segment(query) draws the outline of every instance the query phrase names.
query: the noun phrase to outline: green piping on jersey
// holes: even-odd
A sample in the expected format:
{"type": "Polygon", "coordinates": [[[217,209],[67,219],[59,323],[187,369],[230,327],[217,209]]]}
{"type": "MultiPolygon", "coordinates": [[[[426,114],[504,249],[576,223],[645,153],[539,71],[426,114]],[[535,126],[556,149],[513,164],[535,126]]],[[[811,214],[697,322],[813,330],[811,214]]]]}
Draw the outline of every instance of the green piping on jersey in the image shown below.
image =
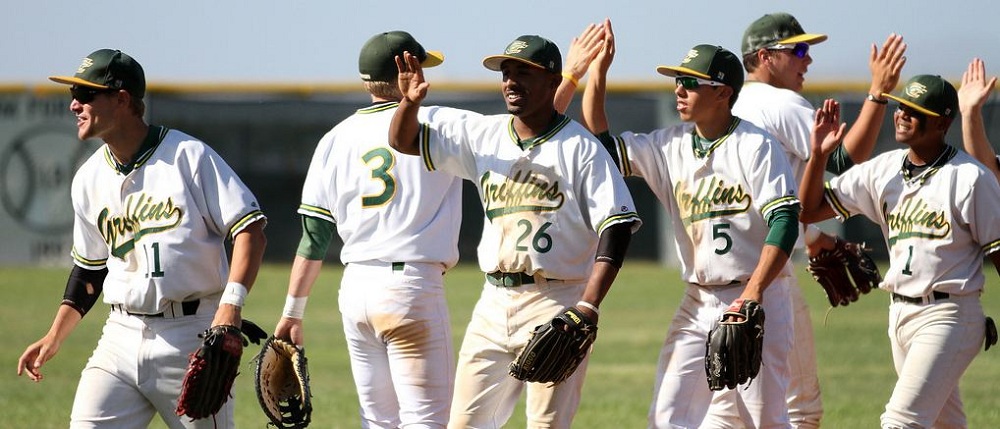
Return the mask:
{"type": "Polygon", "coordinates": [[[991,242],[984,246],[982,246],[983,252],[986,256],[997,251],[1000,251],[1000,239],[991,242]]]}
{"type": "Polygon", "coordinates": [[[779,206],[789,204],[797,204],[798,202],[797,197],[793,196],[784,196],[786,197],[781,197],[764,204],[761,210],[761,214],[765,217],[769,216],[769,211],[779,206]]]}
{"type": "Polygon", "coordinates": [[[79,254],[74,247],[71,251],[71,255],[73,259],[82,265],[90,267],[97,267],[97,268],[105,266],[107,262],[107,258],[96,260],[86,259],[79,254]]]}
{"type": "Polygon", "coordinates": [[[909,152],[904,153],[901,168],[901,173],[906,181],[916,180],[919,179],[919,184],[922,185],[925,181],[939,170],[942,166],[953,158],[959,152],[955,148],[949,145],[945,145],[944,151],[939,155],[937,159],[928,166],[927,170],[915,177],[911,177],[910,171],[906,167],[906,162],[909,152]]]}
{"type": "Polygon", "coordinates": [[[105,144],[105,159],[108,164],[120,174],[126,175],[138,168],[151,158],[156,149],[163,140],[169,131],[169,128],[161,126],[151,125],[144,139],[137,152],[140,154],[134,161],[129,164],[119,164],[111,152],[110,147],[105,144]]]}
{"type": "Polygon", "coordinates": [[[321,207],[304,204],[300,204],[299,209],[307,212],[314,213],[321,216],[332,219],[333,218],[332,213],[328,210],[321,207]]]}
{"type": "Polygon", "coordinates": [[[430,134],[430,128],[428,124],[421,123],[419,126],[418,137],[418,143],[420,147],[420,154],[428,171],[435,171],[436,168],[430,156],[429,146],[430,134]]]}
{"type": "MultiPolygon", "coordinates": [[[[597,233],[600,234],[608,227],[615,224],[622,223],[627,223],[640,221],[640,219],[636,212],[627,212],[607,217],[597,228],[597,233]]],[[[633,224],[633,232],[635,227],[633,224]]]]}
{"type": "Polygon", "coordinates": [[[398,107],[399,103],[394,101],[392,102],[386,102],[373,105],[365,108],[359,109],[355,112],[358,114],[367,114],[376,113],[392,109],[398,107]]]}
{"type": "Polygon", "coordinates": [[[698,142],[699,139],[706,140],[698,135],[696,127],[692,127],[691,136],[692,134],[692,149],[696,158],[704,158],[708,156],[718,147],[728,139],[742,121],[740,118],[734,116],[729,127],[723,136],[714,140],[710,146],[706,149],[701,148],[698,142]]]}
{"type": "Polygon", "coordinates": [[[514,116],[511,117],[508,126],[508,132],[511,139],[523,150],[528,150],[547,141],[564,128],[570,122],[569,118],[561,114],[556,114],[555,119],[550,127],[534,137],[522,140],[518,136],[514,128],[514,116]]]}
{"type": "Polygon", "coordinates": [[[263,212],[260,210],[254,210],[249,213],[236,222],[229,232],[230,239],[233,239],[238,231],[240,231],[249,224],[255,221],[259,218],[265,219],[267,218],[263,216],[263,212]]]}
{"type": "Polygon", "coordinates": [[[831,206],[839,215],[845,219],[851,217],[851,215],[839,200],[831,187],[829,182],[825,182],[824,187],[824,193],[827,198],[827,200],[831,206]]]}
{"type": "Polygon", "coordinates": [[[633,175],[633,171],[628,153],[627,146],[624,140],[621,136],[615,136],[614,139],[615,145],[621,161],[619,167],[620,170],[624,177],[630,177],[633,175]]]}

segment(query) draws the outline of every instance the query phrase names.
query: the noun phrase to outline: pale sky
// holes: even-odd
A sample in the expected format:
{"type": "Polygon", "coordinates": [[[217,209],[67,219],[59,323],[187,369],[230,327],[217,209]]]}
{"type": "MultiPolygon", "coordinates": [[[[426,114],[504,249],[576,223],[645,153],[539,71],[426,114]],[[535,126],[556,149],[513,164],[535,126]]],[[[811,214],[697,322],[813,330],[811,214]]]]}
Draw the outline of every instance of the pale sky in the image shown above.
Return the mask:
{"type": "Polygon", "coordinates": [[[783,11],[795,14],[807,32],[829,34],[829,40],[814,47],[806,87],[811,82],[868,82],[868,51],[871,44],[880,43],[893,31],[903,35],[909,47],[903,77],[930,72],[957,81],[971,58],[982,57],[990,74],[1000,74],[1000,3],[995,0],[947,1],[916,0],[750,1],[579,0],[575,2],[555,0],[464,1],[234,0],[101,0],[80,3],[61,0],[8,0],[0,17],[0,53],[0,84],[48,85],[46,77],[52,74],[72,74],[83,56],[98,48],[118,48],[134,56],[145,68],[149,83],[244,83],[317,84],[357,82],[357,54],[365,39],[378,32],[397,29],[410,31],[426,48],[445,52],[445,64],[427,72],[429,81],[492,82],[498,75],[481,67],[482,57],[501,52],[508,42],[523,34],[539,34],[556,42],[565,53],[571,39],[588,24],[610,16],[616,32],[619,53],[609,75],[612,82],[655,82],[663,78],[654,71],[658,64],[676,65],[691,46],[703,43],[719,44],[737,53],[745,26],[765,13],[783,11]]]}

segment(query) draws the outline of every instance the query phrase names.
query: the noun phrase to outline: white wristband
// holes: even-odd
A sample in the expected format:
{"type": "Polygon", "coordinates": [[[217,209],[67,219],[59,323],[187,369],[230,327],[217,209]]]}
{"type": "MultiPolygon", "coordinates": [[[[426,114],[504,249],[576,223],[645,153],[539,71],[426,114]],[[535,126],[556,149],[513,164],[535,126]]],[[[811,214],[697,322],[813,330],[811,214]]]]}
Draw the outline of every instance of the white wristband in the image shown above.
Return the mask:
{"type": "Polygon", "coordinates": [[[285,317],[296,319],[303,319],[308,296],[298,297],[287,295],[282,315],[285,317]]]}
{"type": "Polygon", "coordinates": [[[587,308],[593,311],[595,314],[599,315],[599,311],[598,307],[588,302],[581,300],[576,304],[577,306],[587,308]]]}
{"type": "Polygon", "coordinates": [[[228,282],[220,300],[220,304],[230,304],[242,308],[246,297],[249,292],[243,284],[236,282],[228,282]]]}

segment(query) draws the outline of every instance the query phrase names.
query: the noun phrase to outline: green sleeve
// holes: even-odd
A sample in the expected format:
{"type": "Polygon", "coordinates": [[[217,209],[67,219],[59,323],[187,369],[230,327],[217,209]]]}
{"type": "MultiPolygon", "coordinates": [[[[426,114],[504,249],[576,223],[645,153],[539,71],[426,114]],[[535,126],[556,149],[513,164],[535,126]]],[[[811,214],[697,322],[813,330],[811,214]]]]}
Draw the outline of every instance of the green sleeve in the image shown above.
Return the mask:
{"type": "Polygon", "coordinates": [[[616,147],[616,142],[614,137],[610,133],[610,131],[605,131],[596,135],[596,136],[609,154],[611,155],[612,159],[616,166],[621,172],[621,161],[618,153],[616,147]]]}
{"type": "Polygon", "coordinates": [[[769,232],[764,243],[776,246],[790,256],[799,234],[799,214],[801,207],[797,205],[785,206],[772,210],[766,219],[769,227],[769,232]]]}
{"type": "Polygon", "coordinates": [[[826,167],[827,171],[836,175],[840,175],[855,164],[842,144],[837,147],[837,148],[831,155],[828,160],[826,167]]]}
{"type": "Polygon", "coordinates": [[[302,216],[302,236],[296,253],[297,255],[310,260],[322,260],[326,257],[327,250],[334,234],[335,225],[331,222],[318,218],[310,216],[302,216]]]}

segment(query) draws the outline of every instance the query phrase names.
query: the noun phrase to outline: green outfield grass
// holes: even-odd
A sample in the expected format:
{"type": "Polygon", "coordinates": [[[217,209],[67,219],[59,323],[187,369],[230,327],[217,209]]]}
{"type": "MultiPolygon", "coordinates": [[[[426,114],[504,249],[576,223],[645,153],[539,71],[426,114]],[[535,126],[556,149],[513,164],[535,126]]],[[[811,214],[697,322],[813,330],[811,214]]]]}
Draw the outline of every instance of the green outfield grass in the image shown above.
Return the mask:
{"type": "MultiPolygon", "coordinates": [[[[583,401],[575,420],[575,428],[644,428],[658,353],[682,290],[677,272],[649,263],[629,262],[602,307],[600,332],[589,369],[583,401]]],[[[26,346],[46,333],[60,299],[68,269],[0,268],[0,314],[3,318],[2,331],[8,345],[0,351],[0,363],[6,366],[0,391],[1,428],[66,428],[79,372],[96,344],[107,307],[100,304],[65,343],[57,357],[43,368],[46,380],[37,384],[15,374],[16,361],[26,346]]],[[[878,419],[895,381],[886,333],[887,294],[878,290],[851,306],[830,311],[820,288],[802,269],[799,275],[812,310],[825,410],[824,428],[878,427],[878,419]]],[[[341,272],[337,264],[328,264],[310,298],[305,322],[307,347],[314,395],[313,428],[358,428],[357,403],[335,299],[341,272]]],[[[1000,352],[992,351],[979,355],[962,380],[962,393],[971,428],[1000,427],[1000,396],[996,386],[1000,376],[1000,352]]],[[[266,265],[246,304],[245,316],[272,331],[283,306],[289,265],[266,265]]],[[[446,282],[457,349],[482,283],[482,276],[473,265],[465,265],[447,274],[446,282]]],[[[264,428],[267,421],[256,400],[251,377],[252,369],[247,363],[236,383],[238,428],[264,428]]],[[[1000,315],[1000,282],[990,266],[984,306],[989,314],[1000,315]]],[[[519,407],[507,427],[524,427],[523,408],[519,407]]],[[[244,360],[260,349],[251,345],[244,360]]],[[[157,417],[151,427],[165,427],[157,417]]]]}

